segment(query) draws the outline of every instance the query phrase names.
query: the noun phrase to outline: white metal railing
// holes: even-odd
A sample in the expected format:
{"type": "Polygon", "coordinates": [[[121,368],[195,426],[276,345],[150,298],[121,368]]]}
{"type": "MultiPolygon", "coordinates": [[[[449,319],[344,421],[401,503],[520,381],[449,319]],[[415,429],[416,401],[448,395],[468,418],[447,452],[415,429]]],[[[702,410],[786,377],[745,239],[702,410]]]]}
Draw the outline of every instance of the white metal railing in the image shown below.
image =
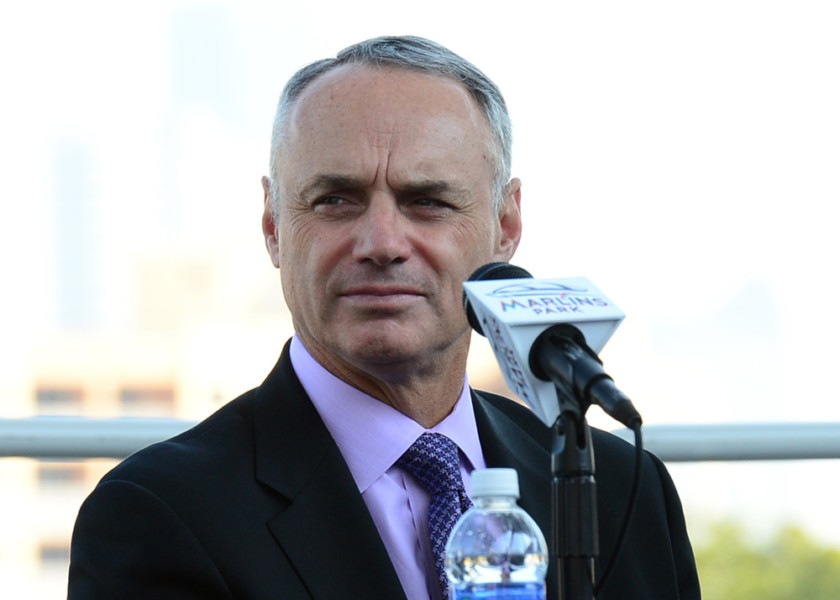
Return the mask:
{"type": "MultiPolygon", "coordinates": [[[[812,423],[772,423],[646,426],[643,430],[643,446],[668,462],[741,461],[825,459],[840,459],[840,423],[812,423]]],[[[613,432],[632,443],[632,432],[625,429],[613,432]]]]}
{"type": "Polygon", "coordinates": [[[0,456],[13,457],[28,457],[42,459],[107,458],[123,458],[139,449],[177,434],[193,426],[196,422],[166,418],[123,418],[99,419],[80,417],[64,417],[40,416],[20,419],[0,419],[0,456]]]}
{"type": "MultiPolygon", "coordinates": [[[[667,462],[840,459],[840,423],[757,423],[751,424],[666,425],[644,426],[644,446],[667,462]]],[[[96,419],[80,417],[43,417],[0,419],[0,457],[26,457],[44,459],[122,458],[145,446],[172,436],[194,425],[192,421],[157,418],[130,418],[96,419]]],[[[628,429],[613,432],[632,443],[632,433],[628,429]]]]}

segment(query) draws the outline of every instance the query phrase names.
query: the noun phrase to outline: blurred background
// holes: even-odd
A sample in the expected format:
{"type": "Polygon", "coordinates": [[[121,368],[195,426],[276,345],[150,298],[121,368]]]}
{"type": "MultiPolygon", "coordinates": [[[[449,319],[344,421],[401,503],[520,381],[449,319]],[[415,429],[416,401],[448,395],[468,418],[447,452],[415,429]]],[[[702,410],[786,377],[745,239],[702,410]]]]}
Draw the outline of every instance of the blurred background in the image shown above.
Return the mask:
{"type": "MultiPolygon", "coordinates": [[[[435,39],[474,62],[501,86],[514,122],[514,174],[523,180],[524,240],[514,261],[539,277],[587,276],[628,315],[602,354],[608,370],[641,411],[647,424],[673,424],[840,421],[840,395],[834,382],[839,357],[837,206],[840,188],[840,6],[828,1],[760,1],[544,3],[426,1],[418,6],[388,2],[155,1],[134,4],[82,0],[17,3],[0,8],[0,278],[0,418],[52,415],[202,417],[264,379],[292,331],[277,276],[266,254],[259,227],[274,105],[284,82],[297,68],[369,36],[410,33],[435,39]]],[[[750,554],[768,591],[761,598],[784,598],[791,550],[840,571],[840,520],[836,515],[839,460],[782,462],[674,463],[668,465],[681,492],[709,598],[752,598],[748,592],[718,591],[712,576],[737,560],[723,551],[750,554]]],[[[51,599],[64,595],[69,537],[79,503],[113,461],[56,462],[0,458],[0,597],[51,599]]],[[[504,387],[487,341],[477,338],[470,368],[476,387],[504,387]]],[[[610,430],[618,427],[591,410],[590,423],[610,430]]]]}

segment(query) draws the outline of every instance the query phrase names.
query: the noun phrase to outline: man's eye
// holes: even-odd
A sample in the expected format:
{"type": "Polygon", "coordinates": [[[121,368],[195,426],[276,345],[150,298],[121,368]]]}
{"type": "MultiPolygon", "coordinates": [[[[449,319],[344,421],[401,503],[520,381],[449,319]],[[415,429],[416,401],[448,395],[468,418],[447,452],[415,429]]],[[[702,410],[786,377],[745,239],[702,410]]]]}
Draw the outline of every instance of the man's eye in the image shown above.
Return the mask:
{"type": "Polygon", "coordinates": [[[349,209],[355,205],[349,198],[339,195],[325,195],[315,200],[312,204],[314,211],[332,213],[344,211],[349,209]]]}
{"type": "Polygon", "coordinates": [[[347,202],[347,199],[340,196],[324,196],[317,199],[313,204],[316,206],[334,206],[342,204],[347,202]]]}
{"type": "Polygon", "coordinates": [[[352,197],[348,197],[343,195],[325,195],[315,200],[312,204],[312,208],[313,212],[326,218],[339,219],[354,217],[363,209],[359,202],[355,201],[352,197]]]}
{"type": "Polygon", "coordinates": [[[428,198],[424,197],[418,199],[413,202],[414,205],[423,208],[448,208],[451,206],[446,202],[436,198],[428,198]]]}

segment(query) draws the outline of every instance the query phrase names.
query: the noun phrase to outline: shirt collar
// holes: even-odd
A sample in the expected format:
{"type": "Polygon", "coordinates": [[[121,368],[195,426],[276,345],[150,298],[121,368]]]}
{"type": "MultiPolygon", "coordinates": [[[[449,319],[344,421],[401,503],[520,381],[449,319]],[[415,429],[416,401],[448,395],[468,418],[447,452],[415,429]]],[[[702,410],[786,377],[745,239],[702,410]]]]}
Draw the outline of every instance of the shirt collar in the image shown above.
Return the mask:
{"type": "Polygon", "coordinates": [[[394,408],[353,387],[330,373],[311,356],[297,336],[294,336],[290,349],[292,365],[305,390],[338,446],[352,474],[360,492],[364,492],[373,482],[385,473],[422,433],[429,431],[443,434],[453,440],[466,458],[468,472],[483,462],[468,381],[466,373],[462,390],[453,410],[444,420],[429,430],[394,408]]]}

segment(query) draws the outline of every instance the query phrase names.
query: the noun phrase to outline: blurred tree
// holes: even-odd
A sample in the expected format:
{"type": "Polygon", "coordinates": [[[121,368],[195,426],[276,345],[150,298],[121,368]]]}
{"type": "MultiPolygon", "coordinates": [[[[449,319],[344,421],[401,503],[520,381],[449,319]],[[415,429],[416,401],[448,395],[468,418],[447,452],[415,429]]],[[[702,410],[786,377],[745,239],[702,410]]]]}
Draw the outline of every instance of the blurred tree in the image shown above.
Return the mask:
{"type": "Polygon", "coordinates": [[[731,522],[722,522],[711,527],[708,541],[695,549],[704,600],[791,600],[795,599],[822,600],[840,600],[840,550],[827,548],[808,538],[799,528],[788,526],[781,529],[768,544],[752,543],[744,529],[731,522]]]}

